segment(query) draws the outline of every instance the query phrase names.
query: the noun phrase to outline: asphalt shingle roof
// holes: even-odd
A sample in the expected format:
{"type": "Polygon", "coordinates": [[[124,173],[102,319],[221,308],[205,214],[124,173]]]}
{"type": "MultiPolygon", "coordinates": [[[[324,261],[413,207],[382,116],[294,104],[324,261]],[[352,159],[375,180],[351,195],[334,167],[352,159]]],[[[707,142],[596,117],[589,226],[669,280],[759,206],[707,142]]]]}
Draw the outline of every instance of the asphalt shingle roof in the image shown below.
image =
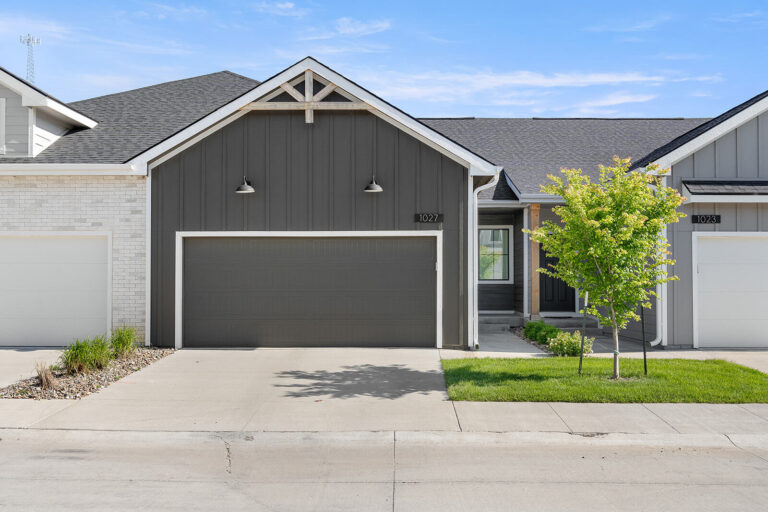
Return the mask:
{"type": "MultiPolygon", "coordinates": [[[[641,119],[442,118],[438,119],[419,119],[423,123],[490,161],[502,166],[514,185],[524,194],[538,193],[547,176],[563,167],[579,167],[591,175],[597,175],[597,165],[610,163],[613,154],[640,159],[685,134],[700,131],[712,121],[705,119],[641,119]]],[[[7,158],[2,162],[49,163],[124,163],[256,87],[261,82],[227,71],[209,74],[70,103],[69,106],[99,122],[95,128],[74,130],[65,135],[35,158],[7,158]]],[[[503,175],[496,187],[482,192],[481,197],[489,199],[517,199],[503,175]]]]}
{"type": "MultiPolygon", "coordinates": [[[[591,176],[597,176],[599,164],[610,164],[614,155],[639,159],[662,145],[709,120],[700,118],[676,119],[594,119],[560,118],[466,118],[462,119],[421,119],[427,125],[472,149],[489,160],[503,167],[513,183],[523,194],[540,193],[540,185],[547,181],[547,175],[557,173],[562,167],[579,168],[591,176]]],[[[508,199],[513,198],[505,180],[500,179],[496,188],[480,192],[480,198],[508,199]]]]}
{"type": "Polygon", "coordinates": [[[56,163],[124,163],[140,153],[147,150],[257,86],[258,81],[227,71],[210,74],[70,103],[68,105],[99,122],[95,128],[71,131],[34,158],[3,159],[3,162],[56,163]]]}
{"type": "Polygon", "coordinates": [[[708,120],[704,123],[680,135],[662,146],[658,147],[641,159],[637,161],[635,165],[641,167],[646,165],[680,147],[706,132],[742,111],[762,100],[768,97],[768,90],[757,95],[716,117],[708,120]]]}

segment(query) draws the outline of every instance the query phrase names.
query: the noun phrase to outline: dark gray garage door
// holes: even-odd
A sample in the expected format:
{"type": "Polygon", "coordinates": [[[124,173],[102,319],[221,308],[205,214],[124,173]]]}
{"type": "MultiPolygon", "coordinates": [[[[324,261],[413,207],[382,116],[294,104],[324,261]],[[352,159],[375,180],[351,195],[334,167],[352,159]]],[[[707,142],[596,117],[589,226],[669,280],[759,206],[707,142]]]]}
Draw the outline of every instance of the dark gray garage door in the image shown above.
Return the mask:
{"type": "Polygon", "coordinates": [[[392,238],[289,238],[234,237],[230,238],[187,238],[184,242],[183,323],[183,347],[319,347],[342,346],[380,347],[434,347],[436,342],[436,245],[433,237],[392,238]]]}

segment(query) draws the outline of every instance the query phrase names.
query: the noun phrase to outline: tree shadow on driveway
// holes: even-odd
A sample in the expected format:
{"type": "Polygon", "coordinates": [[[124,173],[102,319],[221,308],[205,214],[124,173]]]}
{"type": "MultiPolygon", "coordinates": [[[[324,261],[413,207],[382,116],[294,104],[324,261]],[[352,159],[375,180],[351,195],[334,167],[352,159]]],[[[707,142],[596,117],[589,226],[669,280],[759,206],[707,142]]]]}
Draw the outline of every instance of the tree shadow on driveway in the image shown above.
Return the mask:
{"type": "Polygon", "coordinates": [[[344,366],[338,371],[319,370],[315,371],[284,371],[276,373],[278,377],[295,381],[284,384],[278,384],[277,387],[292,388],[285,396],[294,398],[323,396],[342,399],[359,397],[396,398],[411,394],[427,395],[436,392],[446,393],[445,381],[442,372],[437,370],[417,370],[398,364],[380,366],[368,364],[344,366]]]}

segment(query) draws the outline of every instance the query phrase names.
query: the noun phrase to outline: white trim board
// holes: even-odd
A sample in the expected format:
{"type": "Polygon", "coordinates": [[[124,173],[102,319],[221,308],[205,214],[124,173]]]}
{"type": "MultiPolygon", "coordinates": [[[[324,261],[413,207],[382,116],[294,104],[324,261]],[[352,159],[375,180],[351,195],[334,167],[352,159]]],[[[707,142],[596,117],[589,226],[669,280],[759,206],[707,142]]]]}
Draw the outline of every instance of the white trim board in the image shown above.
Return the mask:
{"type": "Polygon", "coordinates": [[[728,133],[768,110],[768,98],[764,98],[747,108],[729,118],[696,137],[690,141],[664,155],[652,162],[658,165],[663,169],[672,167],[675,164],[728,133]]]}
{"type": "Polygon", "coordinates": [[[768,195],[722,195],[690,194],[690,191],[686,196],[686,200],[684,204],[707,203],[768,203],[768,195]]]}
{"type": "Polygon", "coordinates": [[[14,163],[0,163],[0,176],[16,176],[31,175],[36,176],[107,176],[146,176],[145,170],[138,169],[129,164],[62,164],[28,163],[24,164],[14,163]]]}
{"type": "Polygon", "coordinates": [[[6,154],[6,98],[0,98],[0,155],[6,154]]]}
{"type": "Polygon", "coordinates": [[[691,246],[692,308],[692,325],[693,347],[699,349],[699,336],[698,319],[699,315],[698,306],[698,242],[700,238],[768,238],[768,232],[762,232],[758,231],[752,232],[727,232],[721,231],[717,232],[709,231],[692,231],[691,246]]]}
{"type": "Polygon", "coordinates": [[[223,106],[171,137],[133,158],[130,163],[141,169],[146,169],[166,153],[179,150],[182,145],[202,132],[216,126],[220,127],[229,122],[228,118],[239,113],[240,109],[255,101],[309,70],[371,106],[373,113],[467,168],[472,176],[493,176],[498,174],[501,168],[479,156],[385,102],[363,88],[315,60],[308,57],[289,67],[228,104],[223,106]]]}
{"type": "Polygon", "coordinates": [[[0,82],[13,91],[22,96],[22,106],[31,107],[43,108],[49,111],[54,116],[68,121],[76,125],[91,128],[95,127],[98,123],[94,120],[78,112],[64,104],[47,96],[28,84],[7,72],[0,70],[0,82]]]}
{"type": "Polygon", "coordinates": [[[438,230],[404,230],[402,231],[177,231],[175,242],[175,289],[174,298],[175,310],[174,314],[175,324],[175,349],[183,348],[183,250],[185,238],[231,238],[235,237],[250,238],[258,237],[263,238],[348,238],[352,237],[373,238],[399,238],[434,237],[436,245],[436,323],[435,327],[436,337],[436,348],[443,348],[443,232],[438,230]]]}

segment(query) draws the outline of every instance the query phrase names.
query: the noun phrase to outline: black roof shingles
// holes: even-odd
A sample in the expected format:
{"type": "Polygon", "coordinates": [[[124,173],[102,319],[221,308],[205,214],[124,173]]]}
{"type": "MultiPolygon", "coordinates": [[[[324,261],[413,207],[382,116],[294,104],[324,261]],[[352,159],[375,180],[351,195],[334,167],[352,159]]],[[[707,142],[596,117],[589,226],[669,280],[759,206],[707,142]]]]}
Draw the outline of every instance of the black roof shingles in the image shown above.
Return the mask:
{"type": "MultiPolygon", "coordinates": [[[[556,173],[562,168],[581,168],[587,175],[596,176],[598,172],[598,164],[610,164],[613,156],[640,158],[678,136],[707,121],[707,119],[690,118],[650,119],[520,118],[466,118],[462,119],[422,119],[426,124],[449,137],[467,145],[486,158],[503,167],[516,187],[524,194],[540,194],[540,186],[547,182],[547,175],[556,173]]],[[[485,199],[500,198],[510,199],[506,183],[502,179],[495,189],[489,189],[481,192],[480,197],[485,199]]]]}
{"type": "Polygon", "coordinates": [[[124,163],[256,87],[260,82],[228,71],[214,73],[75,102],[68,105],[99,122],[95,128],[74,130],[66,134],[35,158],[20,158],[4,159],[3,162],[46,163],[124,163]]]}
{"type": "MultiPolygon", "coordinates": [[[[697,132],[714,120],[704,119],[604,119],[548,118],[430,118],[418,120],[481,156],[503,167],[514,185],[523,194],[539,193],[541,184],[546,182],[546,176],[564,167],[579,167],[589,174],[597,175],[597,165],[610,163],[613,155],[636,158],[655,154],[655,150],[691,132],[697,132]]],[[[35,158],[9,158],[2,161],[9,163],[124,163],[256,87],[261,82],[227,71],[214,73],[70,103],[69,106],[98,121],[96,128],[72,130],[35,158]]],[[[481,192],[481,197],[488,199],[518,199],[502,175],[496,188],[481,192]]]]}

